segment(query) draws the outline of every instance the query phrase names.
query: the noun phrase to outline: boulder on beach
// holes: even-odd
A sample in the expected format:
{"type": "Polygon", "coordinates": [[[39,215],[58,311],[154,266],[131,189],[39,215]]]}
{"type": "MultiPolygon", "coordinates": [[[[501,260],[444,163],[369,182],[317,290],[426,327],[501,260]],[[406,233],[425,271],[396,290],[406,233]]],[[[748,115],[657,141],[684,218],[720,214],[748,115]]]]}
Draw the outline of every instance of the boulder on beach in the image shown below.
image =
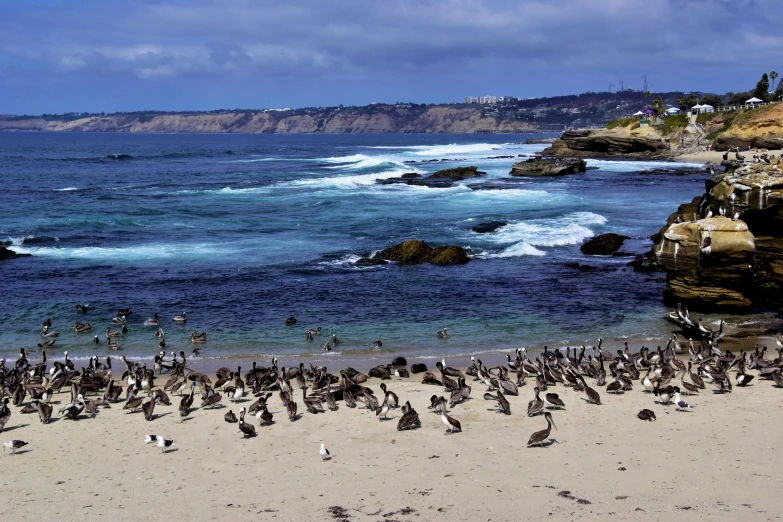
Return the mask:
{"type": "Polygon", "coordinates": [[[508,223],[504,221],[490,221],[486,222],[483,222],[476,225],[471,228],[472,231],[478,233],[491,233],[496,231],[500,228],[507,225],[508,223]]]}
{"type": "Polygon", "coordinates": [[[625,239],[628,239],[628,236],[619,235],[615,233],[609,233],[600,235],[594,237],[582,245],[580,249],[584,254],[591,255],[609,255],[616,251],[622,246],[625,239]]]}
{"type": "Polygon", "coordinates": [[[585,172],[587,166],[585,160],[578,158],[543,158],[537,157],[522,161],[513,165],[510,173],[513,176],[558,176],[585,172]]]}
{"type": "Polygon", "coordinates": [[[414,239],[410,239],[403,242],[385,249],[377,253],[372,260],[378,259],[398,262],[401,264],[413,264],[425,262],[438,265],[464,264],[471,260],[465,248],[457,246],[441,246],[433,248],[423,241],[414,239]]]}

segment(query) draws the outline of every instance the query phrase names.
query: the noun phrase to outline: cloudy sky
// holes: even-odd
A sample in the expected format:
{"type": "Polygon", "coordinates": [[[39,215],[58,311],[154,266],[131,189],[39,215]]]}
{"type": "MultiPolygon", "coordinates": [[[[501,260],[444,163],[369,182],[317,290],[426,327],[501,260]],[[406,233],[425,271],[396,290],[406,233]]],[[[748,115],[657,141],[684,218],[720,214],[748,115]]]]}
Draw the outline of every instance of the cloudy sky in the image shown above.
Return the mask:
{"type": "Polygon", "coordinates": [[[41,112],[291,107],[404,101],[427,102],[457,101],[468,95],[542,96],[604,90],[623,79],[625,87],[640,89],[644,73],[654,90],[740,91],[752,88],[762,72],[783,69],[783,0],[135,0],[0,0],[0,113],[37,113],[41,112]]]}

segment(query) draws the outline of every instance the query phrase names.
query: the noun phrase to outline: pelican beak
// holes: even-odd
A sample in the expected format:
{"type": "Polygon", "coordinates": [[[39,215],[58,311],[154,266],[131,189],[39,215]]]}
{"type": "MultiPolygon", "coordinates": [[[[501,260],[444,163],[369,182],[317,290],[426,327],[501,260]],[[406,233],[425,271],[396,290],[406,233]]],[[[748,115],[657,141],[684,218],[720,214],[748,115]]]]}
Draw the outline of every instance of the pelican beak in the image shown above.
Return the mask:
{"type": "Polygon", "coordinates": [[[552,425],[555,429],[556,430],[557,430],[557,426],[556,426],[554,421],[552,419],[552,425]]]}

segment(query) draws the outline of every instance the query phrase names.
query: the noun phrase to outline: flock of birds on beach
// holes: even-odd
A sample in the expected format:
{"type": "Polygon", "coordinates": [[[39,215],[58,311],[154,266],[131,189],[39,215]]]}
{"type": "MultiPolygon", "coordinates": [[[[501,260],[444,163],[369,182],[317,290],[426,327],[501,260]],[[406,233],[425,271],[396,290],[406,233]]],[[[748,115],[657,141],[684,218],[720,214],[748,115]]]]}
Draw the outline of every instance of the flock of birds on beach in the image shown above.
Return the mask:
{"type": "MultiPolygon", "coordinates": [[[[734,386],[746,387],[755,378],[772,380],[777,387],[783,387],[783,340],[777,335],[777,358],[768,360],[766,347],[735,354],[717,347],[723,333],[723,322],[717,332],[692,319],[680,308],[668,316],[689,336],[687,343],[672,334],[665,348],[650,349],[644,346],[636,353],[630,353],[627,343],[613,355],[598,338],[597,346],[551,351],[545,346],[541,354],[529,355],[524,347],[506,355],[506,363],[489,368],[472,356],[465,372],[439,360],[432,371],[422,362],[409,365],[405,357],[396,357],[391,363],[374,367],[365,374],[349,366],[334,374],[322,366],[280,367],[275,357],[267,368],[254,362],[249,372],[225,367],[216,370],[214,379],[189,367],[184,351],[168,359],[162,350],[154,357],[150,366],[145,361],[134,362],[121,355],[123,372],[118,380],[113,372],[111,355],[102,362],[94,354],[86,365],[78,368],[67,352],[50,366],[45,349],[53,347],[59,334],[52,330],[51,318],[43,322],[40,362],[31,361],[31,352],[21,348],[19,358],[11,364],[0,359],[0,434],[9,424],[14,406],[20,414],[37,414],[43,424],[49,423],[53,413],[51,402],[57,393],[70,392],[70,401],[57,409],[60,416],[74,421],[87,416],[95,418],[100,410],[119,404],[131,414],[141,410],[146,421],[154,421],[156,405],[172,406],[171,395],[179,394],[178,414],[181,422],[192,413],[197,394],[203,410],[224,407],[224,401],[241,404],[251,397],[255,399],[247,408],[241,406],[238,416],[231,410],[224,414],[224,422],[236,425],[243,438],[256,436],[256,427],[245,419],[255,416],[260,428],[276,422],[268,403],[276,392],[289,421],[298,421],[304,413],[317,414],[339,410],[338,401],[348,408],[365,407],[384,420],[392,409],[400,409],[397,431],[421,428],[419,413],[381,381],[379,395],[367,385],[370,379],[410,378],[411,374],[421,376],[421,383],[444,390],[431,396],[428,408],[441,417],[447,435],[463,431],[461,422],[449,413],[471,398],[472,387],[466,383],[470,376],[474,385],[484,387],[483,399],[494,402],[500,414],[511,415],[510,397],[519,397],[521,388],[531,383],[533,399],[527,403],[526,416],[543,415],[547,427],[530,435],[528,447],[550,445],[551,429],[557,429],[551,412],[567,408],[564,400],[550,389],[562,386],[583,394],[586,404],[601,405],[600,387],[607,393],[617,395],[632,391],[635,384],[657,397],[660,405],[673,404],[678,411],[690,411],[693,407],[682,399],[681,394],[697,394],[711,385],[715,393],[731,393],[734,386]],[[684,361],[676,356],[687,351],[690,358],[684,361]],[[303,410],[296,400],[299,393],[303,410]],[[730,372],[735,372],[733,386],[730,372]],[[748,373],[757,369],[758,376],[748,373]]],[[[127,334],[127,319],[132,310],[122,309],[112,321],[123,328],[107,332],[107,341],[127,334]]],[[[150,433],[144,442],[158,446],[163,453],[176,444],[172,439],[150,433]]],[[[154,335],[161,349],[166,342],[157,314],[143,323],[156,328],[154,335]]],[[[3,443],[4,450],[10,449],[12,455],[29,443],[16,438],[3,443]]],[[[197,345],[206,343],[207,333],[192,332],[190,342],[197,345]]],[[[654,410],[642,409],[637,416],[644,421],[656,421],[654,410]]],[[[92,331],[89,323],[76,322],[72,328],[80,334],[92,331]]],[[[332,457],[323,443],[318,453],[324,460],[332,457]]],[[[184,325],[188,318],[184,312],[171,320],[184,325]]],[[[319,328],[306,330],[307,339],[322,333],[319,328]]],[[[77,312],[87,313],[87,305],[76,305],[77,312]]],[[[439,338],[449,337],[446,328],[437,332],[439,338]]]]}

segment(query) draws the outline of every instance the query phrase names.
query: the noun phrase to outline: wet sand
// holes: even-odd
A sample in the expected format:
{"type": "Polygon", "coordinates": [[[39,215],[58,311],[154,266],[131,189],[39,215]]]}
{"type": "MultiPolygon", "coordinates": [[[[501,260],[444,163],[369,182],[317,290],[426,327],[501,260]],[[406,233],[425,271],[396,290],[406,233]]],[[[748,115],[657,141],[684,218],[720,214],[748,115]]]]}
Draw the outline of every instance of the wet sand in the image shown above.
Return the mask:
{"type": "MultiPolygon", "coordinates": [[[[724,395],[713,394],[710,388],[685,399],[696,407],[681,413],[673,405],[663,406],[636,381],[633,391],[614,396],[599,388],[603,405],[587,404],[584,394],[560,385],[547,391],[558,393],[568,409],[551,411],[558,428],[544,448],[525,446],[531,433],[547,427],[543,416],[526,417],[527,402],[533,398],[533,380],[520,389],[520,397],[509,396],[512,415],[498,414],[494,402],[483,400],[484,386],[467,378],[473,388],[470,400],[449,411],[462,423],[464,432],[446,435],[440,417],[427,408],[431,394],[447,395],[441,387],[422,385],[414,374],[409,379],[369,380],[368,385],[381,397],[380,382],[416,407],[423,425],[419,430],[397,432],[398,408],[384,422],[362,407],[350,410],[341,401],[339,411],[314,415],[307,413],[297,392],[300,418],[290,423],[276,393],[268,402],[276,423],[264,428],[254,416],[258,437],[244,440],[236,425],[224,422],[223,414],[252,404],[252,396],[236,406],[223,397],[224,408],[213,410],[196,409],[184,423],[177,422],[179,397],[172,397],[172,406],[156,406],[156,419],[146,423],[142,413],[127,413],[119,403],[91,418],[83,415],[76,421],[57,418],[58,403],[70,401],[67,392],[57,395],[52,423],[43,426],[35,415],[21,415],[15,407],[1,440],[21,439],[30,443],[16,456],[3,456],[1,517],[6,520],[59,519],[157,520],[179,518],[251,520],[542,520],[614,518],[623,520],[776,519],[782,506],[776,454],[783,441],[778,409],[783,390],[757,378],[749,386],[724,395]],[[142,441],[148,432],[176,439],[175,449],[164,454],[142,441]],[[652,424],[635,418],[641,408],[651,408],[659,419],[652,424]],[[333,454],[325,463],[317,453],[322,440],[333,454]]],[[[774,339],[757,341],[773,348],[774,339]]]]}

